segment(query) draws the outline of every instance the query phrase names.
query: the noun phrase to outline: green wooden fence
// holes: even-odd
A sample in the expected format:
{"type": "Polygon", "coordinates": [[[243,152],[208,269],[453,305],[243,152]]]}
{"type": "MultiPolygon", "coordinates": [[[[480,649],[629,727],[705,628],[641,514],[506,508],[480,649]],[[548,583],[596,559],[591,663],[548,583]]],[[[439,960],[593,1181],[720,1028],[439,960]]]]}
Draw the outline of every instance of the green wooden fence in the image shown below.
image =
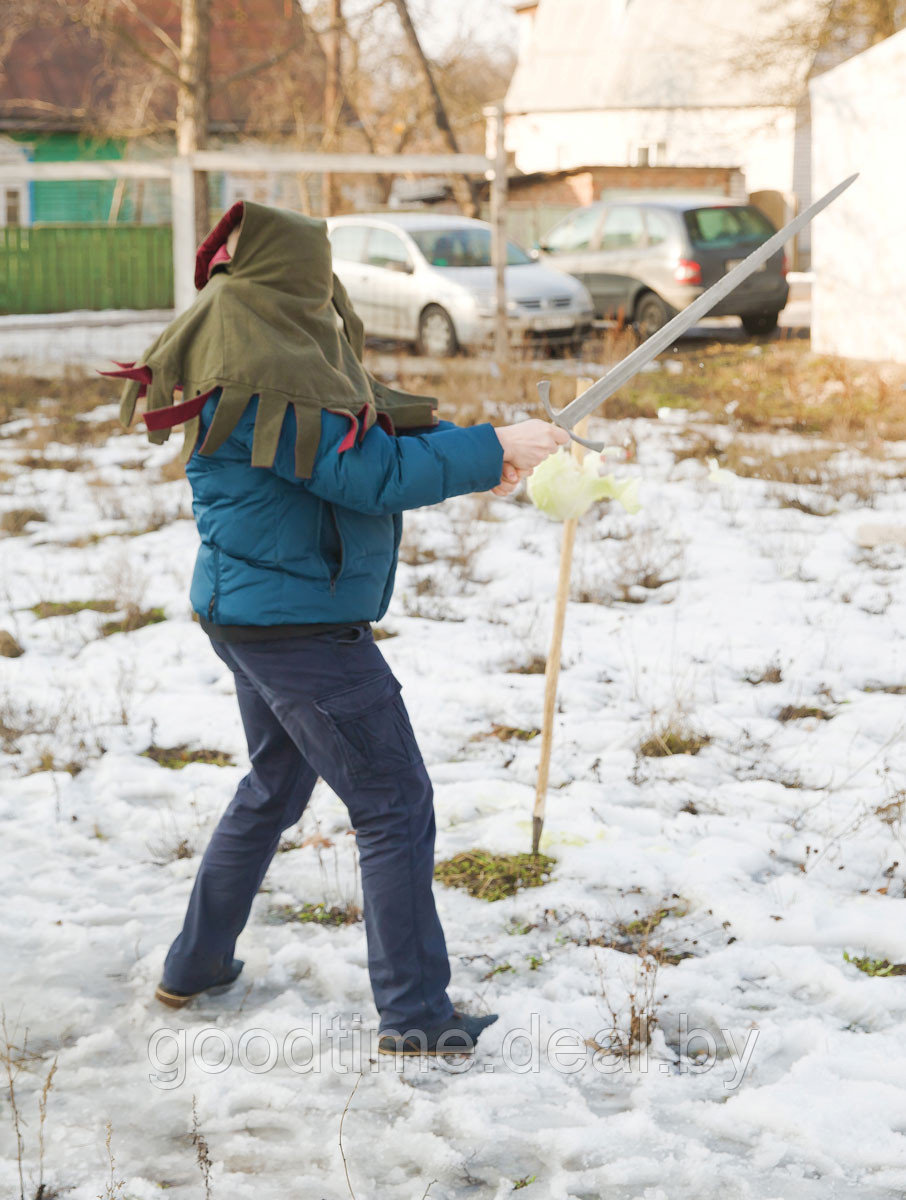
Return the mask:
{"type": "Polygon", "coordinates": [[[170,226],[123,225],[119,226],[51,225],[44,226],[0,228],[0,314],[19,314],[62,312],[81,309],[167,309],[173,306],[172,236],[170,226]]]}

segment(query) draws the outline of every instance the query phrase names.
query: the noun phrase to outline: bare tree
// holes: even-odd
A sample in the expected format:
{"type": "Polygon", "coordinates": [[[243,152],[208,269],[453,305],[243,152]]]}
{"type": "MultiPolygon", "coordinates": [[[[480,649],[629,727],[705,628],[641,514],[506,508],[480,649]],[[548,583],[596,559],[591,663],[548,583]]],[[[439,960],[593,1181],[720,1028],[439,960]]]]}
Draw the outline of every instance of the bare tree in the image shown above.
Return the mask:
{"type": "MultiPolygon", "coordinates": [[[[459,154],[459,145],[453,130],[430,63],[424,51],[413,23],[406,0],[392,0],[399,17],[407,41],[422,75],[431,99],[434,121],[438,130],[450,151],[455,154],[459,154]]],[[[474,180],[456,175],[454,178],[460,204],[467,216],[477,217],[479,213],[479,190],[474,180]]]]}
{"type": "MultiPolygon", "coordinates": [[[[181,0],[181,44],[178,59],[179,84],[176,117],[177,153],[189,154],[207,147],[210,99],[210,35],[211,13],[210,0],[181,0]]],[[[201,172],[195,172],[196,242],[201,243],[210,226],[209,197],[207,175],[201,172]]]]}
{"type": "MultiPolygon", "coordinates": [[[[906,26],[906,0],[817,0],[810,4],[791,5],[788,0],[765,0],[763,15],[769,28],[767,35],[762,31],[735,56],[731,68],[734,72],[740,69],[764,75],[771,71],[782,88],[790,79],[783,72],[788,63],[798,61],[805,64],[806,74],[814,74],[830,68],[894,34],[906,26]]],[[[795,75],[800,85],[804,83],[803,75],[795,75]]]]}

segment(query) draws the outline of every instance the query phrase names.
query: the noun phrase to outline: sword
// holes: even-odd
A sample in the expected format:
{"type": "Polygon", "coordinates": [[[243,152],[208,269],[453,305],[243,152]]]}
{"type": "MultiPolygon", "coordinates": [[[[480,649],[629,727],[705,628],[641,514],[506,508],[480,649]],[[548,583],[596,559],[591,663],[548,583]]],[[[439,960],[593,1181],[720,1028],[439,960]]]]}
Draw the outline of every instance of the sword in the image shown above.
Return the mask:
{"type": "Polygon", "coordinates": [[[712,309],[808,224],[859,177],[854,173],[805,210],[755,250],[746,258],[602,377],[577,398],[558,412],[554,412],[550,404],[550,381],[540,381],[537,385],[542,403],[551,421],[567,430],[574,441],[595,451],[603,451],[604,445],[586,440],[572,432],[572,427],[636,375],[639,371],[712,309]]]}

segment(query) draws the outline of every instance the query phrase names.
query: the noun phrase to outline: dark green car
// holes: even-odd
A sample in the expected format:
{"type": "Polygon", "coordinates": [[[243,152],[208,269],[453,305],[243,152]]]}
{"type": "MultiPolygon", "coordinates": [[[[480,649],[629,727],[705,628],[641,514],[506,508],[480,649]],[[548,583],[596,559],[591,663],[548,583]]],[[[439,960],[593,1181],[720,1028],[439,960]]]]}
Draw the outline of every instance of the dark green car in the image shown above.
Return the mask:
{"type": "MultiPolygon", "coordinates": [[[[543,238],[538,248],[541,258],[579,278],[591,292],[597,318],[615,319],[634,324],[643,338],[651,335],[776,232],[774,226],[758,208],[740,201],[669,196],[642,201],[601,202],[573,211],[543,238]]],[[[789,296],[786,255],[781,250],[714,309],[712,316],[739,316],[748,333],[755,335],[773,332],[789,296]]]]}

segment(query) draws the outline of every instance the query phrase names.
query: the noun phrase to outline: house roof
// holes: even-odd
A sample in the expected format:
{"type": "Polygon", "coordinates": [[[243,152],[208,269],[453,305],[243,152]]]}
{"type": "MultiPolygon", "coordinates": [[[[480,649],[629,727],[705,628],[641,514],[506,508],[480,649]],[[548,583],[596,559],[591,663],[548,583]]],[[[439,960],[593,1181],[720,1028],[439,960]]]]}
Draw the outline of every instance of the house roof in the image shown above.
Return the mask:
{"type": "MultiPolygon", "coordinates": [[[[98,111],[114,93],[116,71],[148,74],[148,57],[173,67],[173,60],[153,33],[124,10],[121,25],[136,48],[131,51],[126,43],[104,43],[83,25],[53,20],[50,3],[46,20],[40,20],[14,39],[0,64],[0,130],[82,130],[88,114],[98,111]],[[111,51],[116,64],[111,73],[111,51]]],[[[211,46],[211,125],[214,132],[254,127],[252,95],[267,78],[267,70],[226,84],[231,75],[284,55],[269,71],[291,72],[292,88],[318,123],[321,114],[324,67],[323,51],[313,36],[306,37],[296,0],[212,0],[211,46]]],[[[178,43],[180,6],[176,0],[142,0],[141,11],[178,43]]],[[[172,119],[175,109],[175,85],[167,81],[155,91],[153,116],[172,119]]]]}
{"type": "Polygon", "coordinates": [[[643,108],[748,107],[782,104],[794,107],[802,95],[812,63],[807,50],[793,51],[774,69],[749,72],[738,67],[749,45],[777,34],[794,16],[815,16],[821,8],[819,0],[786,0],[782,6],[771,0],[539,0],[532,34],[517,64],[506,99],[507,113],[643,108]]]}

